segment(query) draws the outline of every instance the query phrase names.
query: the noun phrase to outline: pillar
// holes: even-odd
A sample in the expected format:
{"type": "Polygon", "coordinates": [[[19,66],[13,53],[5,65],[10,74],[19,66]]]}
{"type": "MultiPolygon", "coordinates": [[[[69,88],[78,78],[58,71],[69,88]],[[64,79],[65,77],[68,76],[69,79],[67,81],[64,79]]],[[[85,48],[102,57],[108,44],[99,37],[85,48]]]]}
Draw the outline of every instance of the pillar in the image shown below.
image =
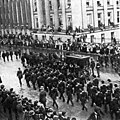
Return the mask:
{"type": "Polygon", "coordinates": [[[16,0],[13,0],[13,10],[14,22],[13,20],[15,27],[17,24],[17,17],[16,4],[16,0]]]}
{"type": "Polygon", "coordinates": [[[117,24],[117,9],[116,0],[113,0],[113,20],[114,24],[117,24]]]}
{"type": "Polygon", "coordinates": [[[18,24],[21,29],[22,22],[21,11],[21,9],[20,0],[15,1],[17,2],[17,4],[18,12],[17,10],[18,16],[18,24]]]}
{"type": "Polygon", "coordinates": [[[108,17],[107,4],[107,0],[103,0],[103,4],[104,10],[103,12],[104,16],[104,22],[105,26],[108,26],[108,17]]]}
{"type": "Polygon", "coordinates": [[[81,0],[71,0],[71,6],[72,14],[72,18],[73,30],[75,30],[75,28],[80,26],[81,28],[82,26],[82,20],[81,7],[81,0]]]}
{"type": "Polygon", "coordinates": [[[32,8],[33,4],[33,0],[30,0],[30,4],[31,8],[30,6],[31,16],[31,21],[32,29],[36,28],[34,27],[34,23],[33,10],[33,6],[32,8]]]}
{"type": "Polygon", "coordinates": [[[98,27],[98,20],[97,7],[97,0],[92,0],[93,6],[93,19],[94,27],[98,27]]]}
{"type": "Polygon", "coordinates": [[[31,10],[32,5],[31,7],[30,5],[30,0],[26,0],[27,7],[27,11],[28,21],[28,27],[31,28],[32,26],[31,13],[32,15],[31,10]]]}
{"type": "Polygon", "coordinates": [[[4,8],[4,4],[3,0],[0,0],[1,4],[1,11],[2,23],[3,29],[5,26],[5,13],[4,15],[5,11],[4,8]]]}
{"type": "Polygon", "coordinates": [[[22,10],[22,15],[23,21],[23,25],[26,26],[26,15],[25,4],[25,0],[21,0],[22,10]]]}
{"type": "Polygon", "coordinates": [[[53,4],[54,14],[54,20],[55,30],[58,30],[59,24],[59,16],[58,5],[58,1],[57,0],[53,0],[53,4]]]}
{"type": "Polygon", "coordinates": [[[43,10],[42,4],[42,0],[37,0],[37,8],[38,12],[37,10],[38,14],[38,21],[39,27],[41,30],[42,25],[44,25],[43,10]]]}
{"type": "Polygon", "coordinates": [[[5,9],[5,13],[6,23],[6,27],[9,28],[9,17],[8,4],[8,0],[4,0],[5,9]]]}
{"type": "Polygon", "coordinates": [[[61,0],[62,8],[62,18],[63,30],[66,30],[67,27],[66,22],[66,7],[65,0],[61,0]]]}
{"type": "Polygon", "coordinates": [[[82,16],[82,27],[83,29],[87,28],[87,19],[86,6],[86,0],[81,0],[81,10],[82,14],[81,12],[82,16]]]}
{"type": "Polygon", "coordinates": [[[46,22],[46,26],[49,26],[50,24],[50,11],[49,0],[45,0],[45,14],[46,22]]]}
{"type": "Polygon", "coordinates": [[[9,18],[10,22],[10,27],[13,28],[13,12],[12,5],[12,1],[9,1],[8,5],[9,7],[9,16],[10,20],[9,18]]]}

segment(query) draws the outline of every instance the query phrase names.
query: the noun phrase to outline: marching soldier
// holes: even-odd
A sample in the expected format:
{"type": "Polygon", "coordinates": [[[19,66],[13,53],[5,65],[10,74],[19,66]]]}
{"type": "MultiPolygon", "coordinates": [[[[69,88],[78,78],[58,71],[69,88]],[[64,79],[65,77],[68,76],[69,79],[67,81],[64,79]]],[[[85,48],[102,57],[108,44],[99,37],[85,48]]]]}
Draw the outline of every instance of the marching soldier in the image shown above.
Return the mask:
{"type": "Polygon", "coordinates": [[[47,97],[46,91],[45,91],[43,86],[40,87],[39,102],[41,102],[44,106],[46,109],[46,100],[47,102],[46,95],[47,97]]]}
{"type": "Polygon", "coordinates": [[[58,105],[56,101],[58,94],[57,88],[53,87],[50,92],[50,95],[53,101],[53,108],[55,104],[58,110],[58,105]]]}
{"type": "Polygon", "coordinates": [[[88,97],[87,92],[86,92],[83,90],[80,94],[80,99],[82,107],[82,110],[86,109],[87,112],[87,110],[86,104],[88,97]]]}
{"type": "Polygon", "coordinates": [[[65,89],[65,82],[61,80],[58,84],[58,90],[60,94],[59,100],[60,99],[62,98],[64,103],[65,101],[64,95],[65,89]]]}
{"type": "Polygon", "coordinates": [[[71,85],[69,83],[66,88],[67,99],[67,103],[68,105],[70,100],[71,103],[73,107],[74,105],[74,104],[72,100],[73,100],[73,89],[71,85]]]}

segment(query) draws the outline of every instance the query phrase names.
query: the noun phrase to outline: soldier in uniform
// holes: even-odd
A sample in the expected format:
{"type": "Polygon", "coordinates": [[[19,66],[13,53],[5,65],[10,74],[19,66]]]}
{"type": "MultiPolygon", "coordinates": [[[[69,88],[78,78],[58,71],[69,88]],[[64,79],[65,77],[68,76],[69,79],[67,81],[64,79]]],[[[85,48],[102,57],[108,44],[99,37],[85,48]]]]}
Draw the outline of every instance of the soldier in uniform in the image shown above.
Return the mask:
{"type": "Polygon", "coordinates": [[[73,100],[73,89],[71,85],[69,83],[66,88],[67,101],[67,103],[68,105],[70,100],[71,103],[73,107],[74,105],[74,104],[72,100],[73,100]]]}
{"type": "Polygon", "coordinates": [[[80,94],[80,99],[82,107],[82,110],[86,109],[87,112],[87,110],[86,104],[88,97],[87,92],[86,92],[83,90],[80,94]]]}
{"type": "Polygon", "coordinates": [[[58,90],[60,94],[59,100],[60,99],[62,98],[64,103],[65,101],[64,95],[65,89],[65,82],[61,80],[60,82],[59,80],[58,86],[58,90]]]}
{"type": "Polygon", "coordinates": [[[58,94],[57,88],[53,87],[52,88],[49,94],[50,94],[51,97],[53,101],[53,108],[54,106],[55,104],[58,110],[58,105],[56,101],[58,94]]]}
{"type": "Polygon", "coordinates": [[[47,97],[46,91],[45,91],[43,86],[40,87],[39,102],[41,102],[44,106],[46,109],[46,100],[47,102],[46,95],[47,97]]]}

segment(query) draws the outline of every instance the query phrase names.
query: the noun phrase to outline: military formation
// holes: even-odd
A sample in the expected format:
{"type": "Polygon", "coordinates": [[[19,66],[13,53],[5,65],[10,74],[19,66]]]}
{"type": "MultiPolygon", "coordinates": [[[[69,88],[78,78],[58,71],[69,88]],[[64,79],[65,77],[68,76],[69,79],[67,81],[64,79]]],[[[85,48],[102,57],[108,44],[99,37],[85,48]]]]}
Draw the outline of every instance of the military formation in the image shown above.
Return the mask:
{"type": "MultiPolygon", "coordinates": [[[[47,95],[52,99],[52,105],[54,109],[59,109],[59,103],[57,103],[57,99],[59,99],[67,104],[74,106],[75,102],[80,103],[82,107],[80,109],[88,111],[87,103],[91,103],[91,107],[94,107],[94,112],[89,116],[87,120],[102,120],[106,114],[110,114],[112,120],[120,120],[120,90],[119,85],[113,83],[109,78],[107,82],[100,80],[100,69],[103,67],[107,67],[111,66],[119,75],[119,60],[120,62],[119,53],[119,48],[114,45],[106,45],[100,46],[94,45],[92,49],[90,50],[92,54],[97,54],[98,57],[96,62],[93,58],[90,61],[89,66],[84,66],[83,70],[81,67],[75,63],[70,63],[68,64],[65,60],[61,60],[55,53],[37,53],[39,52],[22,53],[21,50],[14,50],[16,51],[9,50],[1,52],[1,56],[4,62],[10,61],[14,61],[12,56],[15,55],[16,60],[20,58],[24,68],[24,72],[19,68],[16,75],[19,80],[20,86],[22,89],[22,79],[24,78],[28,87],[32,87],[34,90],[39,89],[39,101],[35,101],[34,104],[30,99],[18,96],[11,88],[8,92],[3,85],[1,85],[0,92],[0,101],[3,107],[4,112],[5,114],[7,109],[9,112],[10,120],[12,120],[12,110],[15,114],[16,120],[21,119],[19,115],[24,113],[24,119],[27,120],[31,119],[36,120],[42,119],[43,120],[70,120],[70,118],[66,117],[65,113],[58,113],[54,110],[47,107],[47,99],[48,101],[47,95]],[[96,70],[97,74],[94,74],[96,70]]],[[[83,47],[79,46],[79,50],[86,53],[88,52],[88,47],[86,44],[82,44],[83,47]]],[[[70,49],[71,44],[69,45],[64,45],[64,50],[72,50],[70,49]]],[[[73,43],[71,48],[76,51],[77,45],[73,43]]],[[[33,46],[41,46],[41,43],[36,42],[33,46]]],[[[16,37],[15,38],[21,39],[23,38],[16,37]]],[[[42,47],[46,46],[44,45],[42,42],[42,47]]],[[[5,35],[4,38],[8,39],[5,35]]],[[[10,40],[14,38],[9,38],[10,40]]],[[[11,42],[12,44],[15,42],[11,42]]],[[[72,119],[75,120],[75,118],[72,119]]]]}

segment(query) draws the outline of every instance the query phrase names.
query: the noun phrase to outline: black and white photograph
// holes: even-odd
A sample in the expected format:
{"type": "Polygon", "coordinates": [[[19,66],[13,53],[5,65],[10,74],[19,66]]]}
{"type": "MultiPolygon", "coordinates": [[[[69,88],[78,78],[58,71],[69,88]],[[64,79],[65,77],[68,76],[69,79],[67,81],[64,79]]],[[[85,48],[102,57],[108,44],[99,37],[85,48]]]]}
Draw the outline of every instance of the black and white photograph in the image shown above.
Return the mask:
{"type": "Polygon", "coordinates": [[[120,120],[120,0],[0,0],[0,120],[120,120]]]}

